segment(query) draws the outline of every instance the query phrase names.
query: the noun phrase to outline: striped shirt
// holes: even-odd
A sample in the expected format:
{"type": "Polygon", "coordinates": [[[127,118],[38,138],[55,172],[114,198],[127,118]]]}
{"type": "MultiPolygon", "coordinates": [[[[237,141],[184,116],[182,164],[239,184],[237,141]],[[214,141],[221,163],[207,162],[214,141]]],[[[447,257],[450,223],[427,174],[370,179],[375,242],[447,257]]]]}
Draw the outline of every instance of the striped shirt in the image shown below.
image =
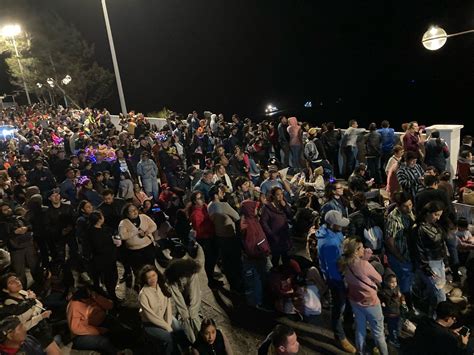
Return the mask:
{"type": "Polygon", "coordinates": [[[423,187],[422,181],[419,179],[424,176],[424,171],[422,167],[417,163],[414,167],[410,167],[404,164],[397,170],[396,174],[399,184],[403,190],[411,195],[413,199],[418,191],[422,189],[423,187]]]}

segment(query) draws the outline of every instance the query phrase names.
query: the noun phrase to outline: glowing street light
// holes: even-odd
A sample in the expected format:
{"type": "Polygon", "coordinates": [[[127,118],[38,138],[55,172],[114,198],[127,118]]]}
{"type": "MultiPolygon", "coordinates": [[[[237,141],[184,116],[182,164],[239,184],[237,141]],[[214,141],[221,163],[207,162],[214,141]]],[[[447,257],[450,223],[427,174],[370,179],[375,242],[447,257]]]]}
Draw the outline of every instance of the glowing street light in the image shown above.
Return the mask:
{"type": "Polygon", "coordinates": [[[278,108],[270,104],[271,105],[268,105],[266,109],[265,110],[265,111],[267,114],[271,114],[279,110],[278,109],[278,108]]]}
{"type": "Polygon", "coordinates": [[[36,82],[36,86],[39,88],[42,88],[43,84],[42,84],[38,82],[37,84],[36,82]]]}
{"type": "Polygon", "coordinates": [[[46,82],[47,82],[50,87],[53,88],[55,87],[55,83],[53,78],[47,78],[46,82]]]}
{"type": "Polygon", "coordinates": [[[465,31],[451,34],[447,34],[445,30],[437,26],[432,26],[425,32],[422,38],[422,43],[425,48],[429,50],[434,51],[439,49],[444,46],[447,41],[447,38],[461,35],[474,32],[474,29],[472,30],[465,31]]]}
{"type": "Polygon", "coordinates": [[[24,74],[22,65],[20,60],[20,56],[17,47],[15,39],[15,36],[19,35],[21,33],[21,29],[20,25],[16,24],[12,24],[10,25],[6,25],[2,28],[0,32],[2,36],[6,37],[11,39],[13,44],[18,63],[23,82],[24,87],[27,98],[28,104],[31,105],[31,102],[24,74]]]}
{"type": "Polygon", "coordinates": [[[72,79],[70,75],[66,75],[62,80],[62,82],[64,85],[68,85],[71,81],[72,79]]]}

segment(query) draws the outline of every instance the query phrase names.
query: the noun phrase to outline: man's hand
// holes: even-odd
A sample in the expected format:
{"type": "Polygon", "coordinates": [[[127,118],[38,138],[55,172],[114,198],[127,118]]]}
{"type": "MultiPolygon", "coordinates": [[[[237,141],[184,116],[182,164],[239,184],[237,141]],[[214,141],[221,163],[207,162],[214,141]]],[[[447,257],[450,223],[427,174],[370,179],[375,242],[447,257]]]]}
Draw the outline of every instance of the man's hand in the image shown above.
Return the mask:
{"type": "Polygon", "coordinates": [[[35,293],[33,291],[29,290],[27,292],[27,297],[30,299],[36,299],[37,297],[35,293]]]}
{"type": "Polygon", "coordinates": [[[17,228],[14,231],[15,234],[20,235],[25,234],[27,232],[28,228],[25,226],[17,228]]]}
{"type": "Polygon", "coordinates": [[[42,313],[41,314],[42,318],[45,319],[50,317],[52,313],[52,311],[48,310],[46,311],[45,311],[42,313]]]}

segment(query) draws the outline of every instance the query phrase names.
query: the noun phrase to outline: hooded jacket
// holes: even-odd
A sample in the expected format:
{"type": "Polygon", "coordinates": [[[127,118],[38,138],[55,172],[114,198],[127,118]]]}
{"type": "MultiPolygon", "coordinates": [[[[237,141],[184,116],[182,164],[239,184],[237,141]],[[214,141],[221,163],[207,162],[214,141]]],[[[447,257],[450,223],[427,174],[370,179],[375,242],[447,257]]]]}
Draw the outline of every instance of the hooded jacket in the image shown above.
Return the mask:
{"type": "Polygon", "coordinates": [[[297,119],[296,117],[291,117],[287,120],[289,124],[287,130],[289,134],[290,139],[289,140],[289,145],[292,146],[297,146],[302,145],[301,136],[301,128],[298,124],[297,119]]]}
{"type": "Polygon", "coordinates": [[[318,241],[318,253],[321,270],[326,280],[341,281],[343,278],[338,266],[338,261],[342,254],[342,245],[344,238],[342,232],[335,232],[328,228],[326,224],[323,224],[316,234],[318,241]]]}
{"type": "Polygon", "coordinates": [[[255,213],[259,204],[255,201],[251,200],[244,200],[241,205],[240,213],[242,217],[240,223],[240,227],[242,234],[242,238],[245,240],[246,237],[252,235],[254,240],[265,240],[266,236],[264,231],[255,213]]]}
{"type": "Polygon", "coordinates": [[[292,216],[291,210],[288,204],[283,208],[277,208],[272,203],[268,203],[263,207],[260,222],[270,244],[272,252],[283,252],[288,251],[291,247],[291,243],[288,223],[292,216]]]}

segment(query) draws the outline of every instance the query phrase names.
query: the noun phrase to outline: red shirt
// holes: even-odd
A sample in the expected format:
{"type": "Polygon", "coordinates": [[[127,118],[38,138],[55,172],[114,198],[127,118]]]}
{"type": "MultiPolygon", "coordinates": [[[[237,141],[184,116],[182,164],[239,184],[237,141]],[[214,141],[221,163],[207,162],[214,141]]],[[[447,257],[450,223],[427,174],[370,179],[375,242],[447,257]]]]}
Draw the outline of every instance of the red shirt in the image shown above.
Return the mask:
{"type": "Polygon", "coordinates": [[[215,233],[214,226],[209,216],[206,203],[200,207],[195,206],[191,212],[190,219],[192,226],[196,233],[196,239],[208,239],[214,237],[215,233]]]}

